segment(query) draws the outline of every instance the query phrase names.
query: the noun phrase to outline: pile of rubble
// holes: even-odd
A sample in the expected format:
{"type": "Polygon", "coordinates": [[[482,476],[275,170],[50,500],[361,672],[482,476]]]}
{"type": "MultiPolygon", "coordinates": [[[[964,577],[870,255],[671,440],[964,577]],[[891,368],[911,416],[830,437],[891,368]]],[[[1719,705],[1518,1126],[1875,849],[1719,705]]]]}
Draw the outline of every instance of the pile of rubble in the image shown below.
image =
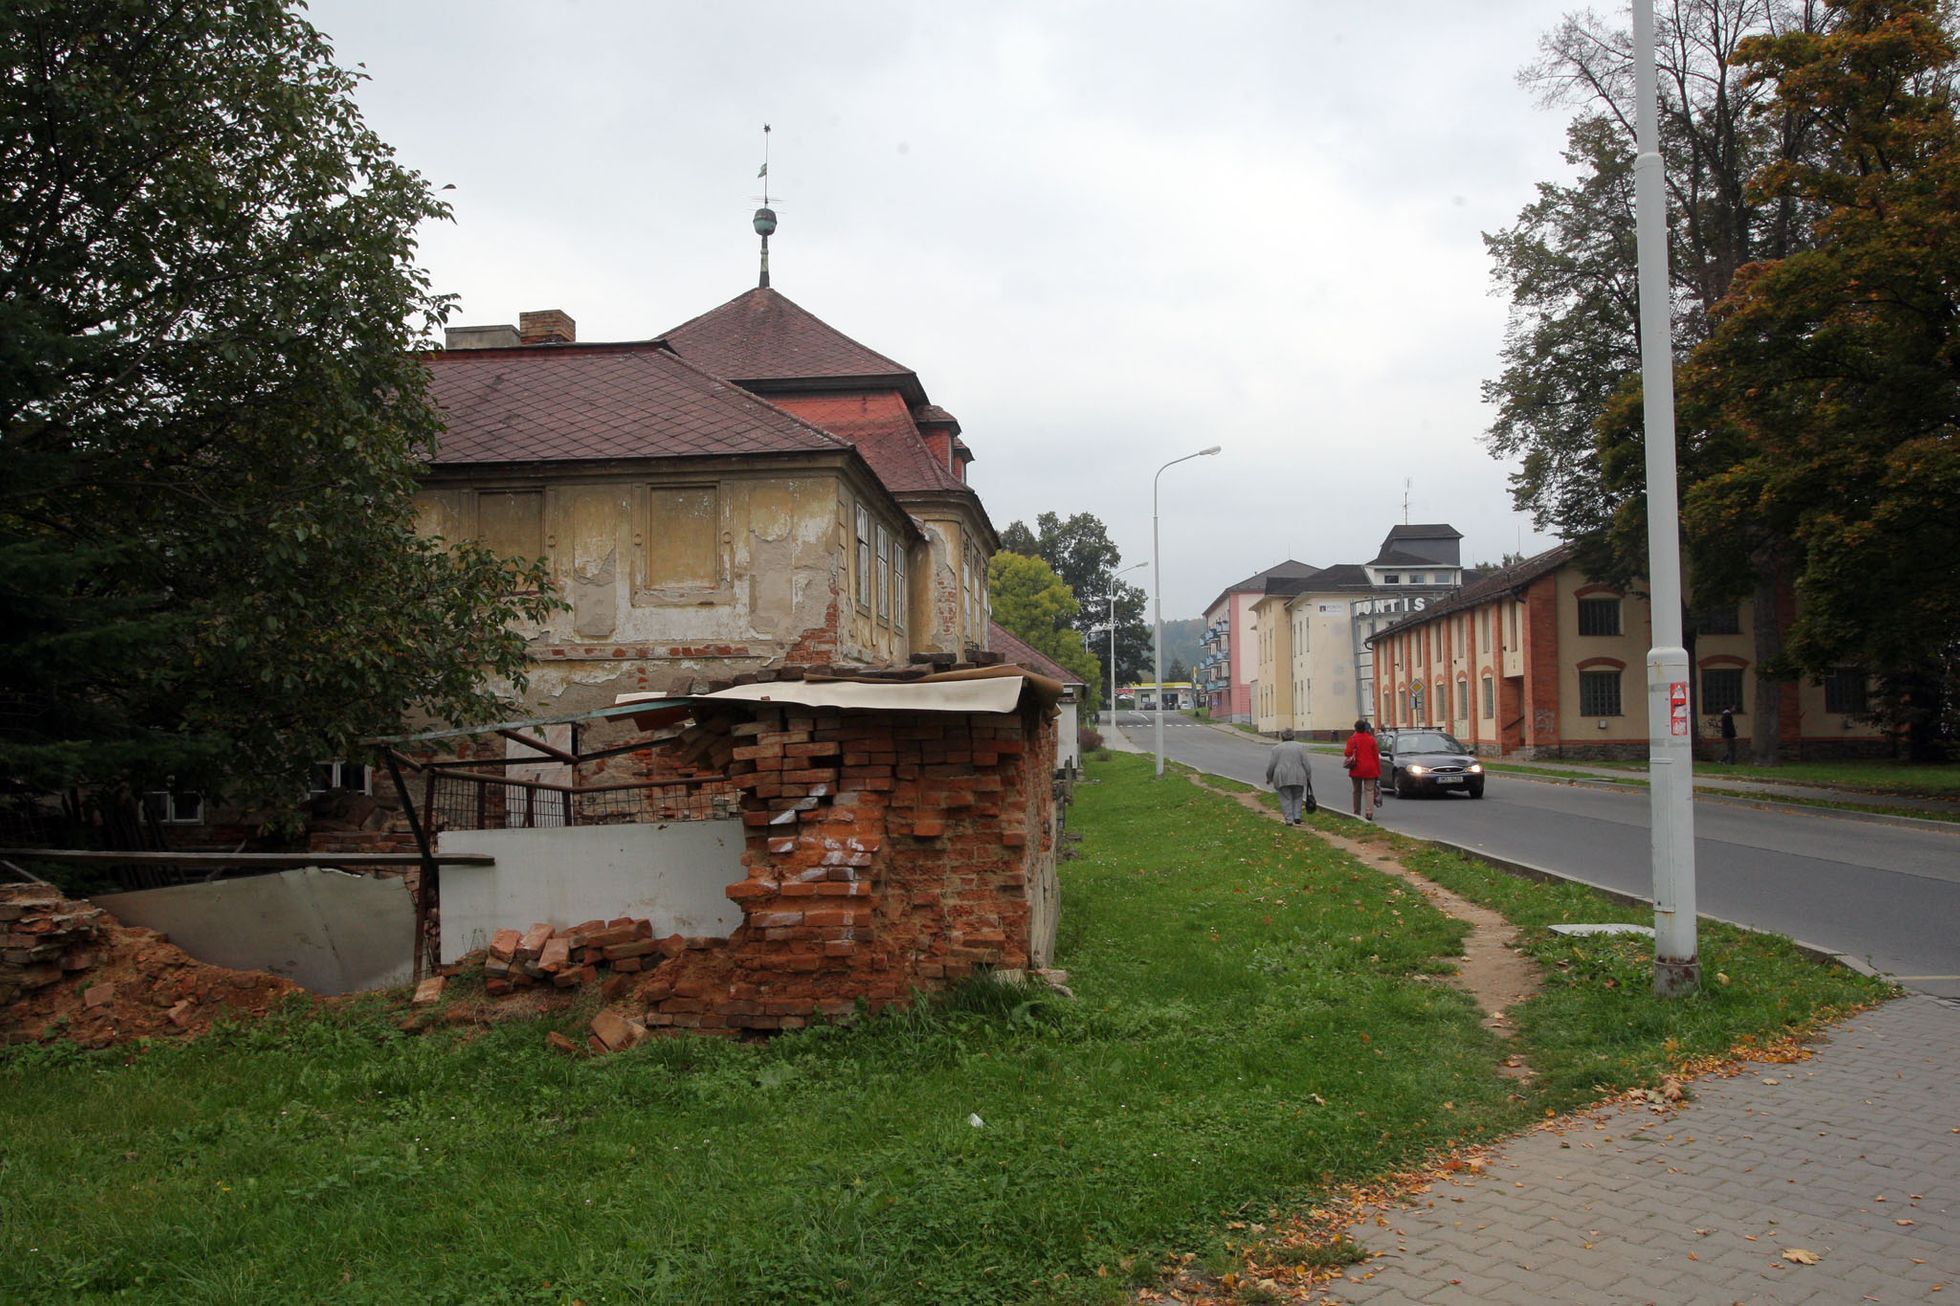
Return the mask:
{"type": "Polygon", "coordinates": [[[102,1047],[150,1037],[196,1035],[224,1016],[263,1015],[279,1002],[302,991],[293,982],[263,972],[237,971],[197,962],[154,930],[124,926],[107,912],[84,901],[66,899],[52,885],[0,885],[0,1042],[64,1037],[84,1047],[102,1047]]]}
{"type": "Polygon", "coordinates": [[[619,917],[608,920],[591,920],[563,929],[539,922],[526,931],[502,928],[492,939],[485,965],[485,988],[493,996],[547,983],[559,988],[573,988],[598,981],[601,969],[631,974],[653,967],[665,956],[678,955],[689,943],[678,936],[655,941],[650,920],[644,918],[619,917]]]}
{"type": "Polygon", "coordinates": [[[66,899],[54,886],[41,883],[0,885],[0,1005],[11,1003],[25,993],[37,991],[95,965],[108,914],[86,902],[66,899]]]}

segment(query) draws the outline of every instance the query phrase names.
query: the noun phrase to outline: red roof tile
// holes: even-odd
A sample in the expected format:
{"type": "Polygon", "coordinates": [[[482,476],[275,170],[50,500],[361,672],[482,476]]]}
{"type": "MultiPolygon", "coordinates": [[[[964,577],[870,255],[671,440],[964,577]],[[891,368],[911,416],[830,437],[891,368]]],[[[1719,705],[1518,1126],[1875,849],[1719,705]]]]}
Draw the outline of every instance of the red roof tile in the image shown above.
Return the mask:
{"type": "Polygon", "coordinates": [[[966,483],[934,456],[914,424],[909,409],[888,390],[776,394],[773,399],[785,409],[856,446],[876,474],[894,492],[968,490],[966,483]]]}
{"type": "Polygon", "coordinates": [[[447,424],[432,462],[439,465],[537,461],[827,451],[849,448],[846,442],[650,343],[443,351],[428,355],[432,396],[447,424]]]}
{"type": "MultiPolygon", "coordinates": [[[[758,287],[667,332],[662,337],[677,353],[717,376],[744,382],[761,382],[873,377],[904,377],[915,391],[919,383],[910,369],[854,341],[771,288],[758,287]]],[[[914,402],[924,402],[922,391],[914,402]]]]}

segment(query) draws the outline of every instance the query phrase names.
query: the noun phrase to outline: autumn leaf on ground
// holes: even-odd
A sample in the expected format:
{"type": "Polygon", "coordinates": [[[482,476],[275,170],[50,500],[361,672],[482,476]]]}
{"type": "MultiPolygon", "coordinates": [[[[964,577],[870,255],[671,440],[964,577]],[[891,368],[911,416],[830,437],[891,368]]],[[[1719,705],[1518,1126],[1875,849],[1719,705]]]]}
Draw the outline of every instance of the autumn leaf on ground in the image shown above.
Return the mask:
{"type": "Polygon", "coordinates": [[[1794,1263],[1805,1265],[1817,1265],[1821,1259],[1819,1254],[1804,1248],[1789,1248],[1782,1251],[1781,1255],[1784,1260],[1794,1263]]]}

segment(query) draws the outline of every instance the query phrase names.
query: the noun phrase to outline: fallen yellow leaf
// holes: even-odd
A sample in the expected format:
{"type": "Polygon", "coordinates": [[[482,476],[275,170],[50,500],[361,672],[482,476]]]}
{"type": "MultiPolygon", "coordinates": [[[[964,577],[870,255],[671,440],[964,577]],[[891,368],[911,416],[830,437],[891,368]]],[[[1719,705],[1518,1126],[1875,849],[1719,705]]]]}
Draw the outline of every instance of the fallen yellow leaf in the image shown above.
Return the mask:
{"type": "Polygon", "coordinates": [[[1817,1265],[1822,1258],[1816,1252],[1801,1248],[1789,1248],[1782,1251],[1781,1255],[1784,1260],[1803,1265],[1817,1265]]]}

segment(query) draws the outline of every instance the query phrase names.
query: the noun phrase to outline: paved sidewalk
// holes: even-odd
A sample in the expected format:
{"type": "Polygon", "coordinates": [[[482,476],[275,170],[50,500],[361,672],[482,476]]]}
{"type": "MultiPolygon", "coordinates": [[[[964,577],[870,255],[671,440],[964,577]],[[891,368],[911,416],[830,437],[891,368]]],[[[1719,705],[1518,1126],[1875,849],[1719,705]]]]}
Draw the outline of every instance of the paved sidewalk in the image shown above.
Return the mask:
{"type": "Polygon", "coordinates": [[[1353,1227],[1348,1236],[1384,1256],[1349,1268],[1355,1278],[1328,1285],[1319,1300],[1348,1303],[1880,1303],[1960,1301],[1960,1089],[1951,1076],[1960,1059],[1960,1004],[1913,995],[1836,1026],[1810,1060],[1787,1064],[1753,1063],[1735,1078],[1696,1080],[1686,1108],[1665,1117],[1643,1108],[1617,1107],[1500,1146],[1484,1175],[1440,1182],[1411,1209],[1353,1227]],[[1815,1265],[1793,1263],[1781,1254],[1797,1248],[1817,1255],[1815,1265]]]}

